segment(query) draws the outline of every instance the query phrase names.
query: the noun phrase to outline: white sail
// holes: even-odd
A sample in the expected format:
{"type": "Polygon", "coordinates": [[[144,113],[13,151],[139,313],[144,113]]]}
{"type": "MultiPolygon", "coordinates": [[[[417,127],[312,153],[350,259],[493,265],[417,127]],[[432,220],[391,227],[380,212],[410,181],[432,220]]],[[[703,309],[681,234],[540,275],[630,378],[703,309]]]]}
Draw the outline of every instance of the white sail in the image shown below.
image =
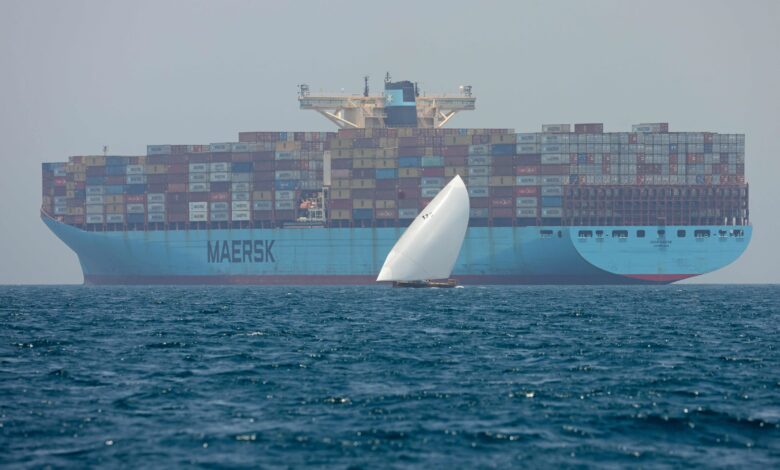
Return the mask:
{"type": "Polygon", "coordinates": [[[420,213],[406,230],[389,253],[376,281],[411,281],[449,278],[460,251],[465,236],[469,218],[469,198],[467,189],[462,179],[456,175],[420,213]]]}

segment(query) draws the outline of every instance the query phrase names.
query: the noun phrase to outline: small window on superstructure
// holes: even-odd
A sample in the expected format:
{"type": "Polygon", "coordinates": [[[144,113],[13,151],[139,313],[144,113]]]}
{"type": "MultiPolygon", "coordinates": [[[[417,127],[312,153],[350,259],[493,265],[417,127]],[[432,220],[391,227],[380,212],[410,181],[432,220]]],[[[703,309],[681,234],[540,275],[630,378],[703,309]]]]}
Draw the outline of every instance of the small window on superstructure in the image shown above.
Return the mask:
{"type": "Polygon", "coordinates": [[[540,237],[543,238],[551,238],[553,235],[553,231],[551,230],[541,230],[540,233],[540,237]]]}
{"type": "Polygon", "coordinates": [[[678,238],[682,238],[686,237],[686,231],[682,229],[678,230],[677,231],[677,236],[678,238]]]}
{"type": "Polygon", "coordinates": [[[735,237],[740,238],[744,237],[744,231],[741,229],[735,229],[732,231],[732,235],[735,237]]]}
{"type": "Polygon", "coordinates": [[[711,234],[710,230],[704,229],[694,230],[694,237],[698,239],[709,238],[711,234]]]}
{"type": "Polygon", "coordinates": [[[628,231],[626,230],[613,230],[612,233],[612,237],[615,238],[624,239],[628,238],[628,231]]]}
{"type": "Polygon", "coordinates": [[[665,236],[665,230],[663,229],[659,229],[657,232],[657,236],[660,238],[664,238],[665,236]]]}
{"type": "Polygon", "coordinates": [[[604,231],[602,230],[596,230],[596,237],[599,238],[603,238],[604,236],[604,231]]]}
{"type": "Polygon", "coordinates": [[[593,236],[593,232],[590,230],[580,230],[578,233],[578,237],[581,238],[590,238],[593,236]]]}
{"type": "Polygon", "coordinates": [[[637,230],[636,234],[637,238],[644,238],[645,236],[645,230],[637,230]]]}

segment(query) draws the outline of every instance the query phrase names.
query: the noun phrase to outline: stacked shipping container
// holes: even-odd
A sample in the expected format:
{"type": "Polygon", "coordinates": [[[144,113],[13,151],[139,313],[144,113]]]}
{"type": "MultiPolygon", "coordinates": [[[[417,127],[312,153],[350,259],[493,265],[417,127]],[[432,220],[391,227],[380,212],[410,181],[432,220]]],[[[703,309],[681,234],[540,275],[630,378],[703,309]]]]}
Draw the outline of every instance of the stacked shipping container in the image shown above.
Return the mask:
{"type": "Polygon", "coordinates": [[[44,211],[64,222],[93,230],[145,230],[281,226],[307,214],[300,202],[322,190],[324,150],[331,150],[331,188],[328,200],[328,225],[337,227],[406,226],[455,173],[464,177],[471,197],[471,224],[477,226],[550,225],[633,225],[663,223],[688,224],[747,224],[747,188],[744,178],[744,134],[669,133],[667,123],[638,124],[631,133],[603,133],[603,124],[568,125],[544,125],[541,133],[515,133],[507,129],[353,129],[330,133],[241,132],[238,143],[148,146],[147,155],[132,157],[98,156],[71,157],[68,163],[48,163],[43,166],[44,211]]]}

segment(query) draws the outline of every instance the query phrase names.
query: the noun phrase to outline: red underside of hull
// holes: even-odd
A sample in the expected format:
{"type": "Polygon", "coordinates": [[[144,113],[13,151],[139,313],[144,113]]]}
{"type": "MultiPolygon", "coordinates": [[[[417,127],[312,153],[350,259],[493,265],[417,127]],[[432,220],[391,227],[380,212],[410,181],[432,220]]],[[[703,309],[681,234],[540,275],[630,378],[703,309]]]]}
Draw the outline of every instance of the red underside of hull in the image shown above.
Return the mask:
{"type": "MultiPolygon", "coordinates": [[[[254,275],[174,276],[119,276],[85,275],[85,284],[96,285],[248,285],[377,285],[376,276],[354,275],[254,275]]],[[[649,284],[668,283],[687,278],[694,275],[630,275],[622,276],[614,275],[585,277],[581,276],[538,276],[465,275],[454,277],[460,285],[511,285],[515,284],[536,285],[563,284],[587,285],[600,284],[649,284]]]]}

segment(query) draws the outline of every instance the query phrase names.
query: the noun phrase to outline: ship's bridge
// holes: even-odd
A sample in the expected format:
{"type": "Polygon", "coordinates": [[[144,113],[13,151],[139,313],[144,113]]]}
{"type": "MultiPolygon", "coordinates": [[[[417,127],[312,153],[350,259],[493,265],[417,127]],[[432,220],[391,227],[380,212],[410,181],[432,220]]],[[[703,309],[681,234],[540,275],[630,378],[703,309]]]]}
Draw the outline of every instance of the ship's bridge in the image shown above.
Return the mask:
{"type": "Polygon", "coordinates": [[[385,80],[385,92],[380,95],[370,95],[366,76],[363,95],[338,93],[311,93],[308,85],[299,85],[299,103],[300,109],[316,111],[341,128],[374,128],[397,127],[440,128],[459,112],[474,110],[476,99],[472,94],[471,85],[459,86],[459,92],[454,94],[420,95],[416,83],[406,82],[391,83],[388,75],[385,80]],[[416,111],[416,122],[406,122],[399,124],[387,115],[400,107],[410,108],[414,107],[416,111]],[[411,96],[401,93],[401,88],[407,85],[413,87],[411,96]]]}

